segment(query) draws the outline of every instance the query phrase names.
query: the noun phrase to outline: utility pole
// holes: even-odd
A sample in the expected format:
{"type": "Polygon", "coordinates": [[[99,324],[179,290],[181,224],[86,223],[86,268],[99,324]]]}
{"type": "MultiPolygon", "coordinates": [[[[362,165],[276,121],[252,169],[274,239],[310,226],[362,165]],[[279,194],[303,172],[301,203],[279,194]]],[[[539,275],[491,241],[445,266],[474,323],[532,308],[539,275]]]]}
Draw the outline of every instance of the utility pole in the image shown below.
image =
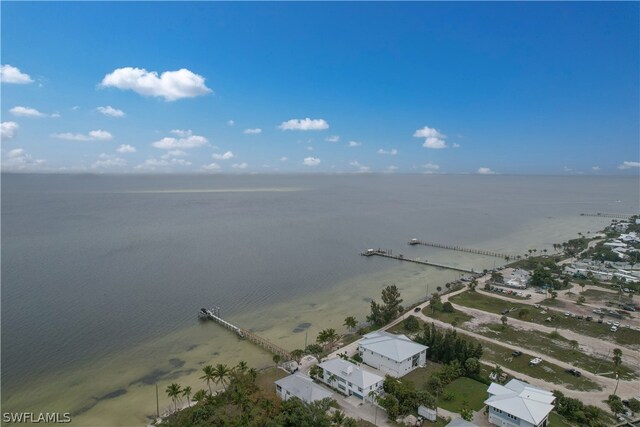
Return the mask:
{"type": "Polygon", "coordinates": [[[158,391],[158,387],[157,383],[155,384],[156,388],[156,395],[157,413],[157,418],[159,418],[159,402],[158,391]]]}

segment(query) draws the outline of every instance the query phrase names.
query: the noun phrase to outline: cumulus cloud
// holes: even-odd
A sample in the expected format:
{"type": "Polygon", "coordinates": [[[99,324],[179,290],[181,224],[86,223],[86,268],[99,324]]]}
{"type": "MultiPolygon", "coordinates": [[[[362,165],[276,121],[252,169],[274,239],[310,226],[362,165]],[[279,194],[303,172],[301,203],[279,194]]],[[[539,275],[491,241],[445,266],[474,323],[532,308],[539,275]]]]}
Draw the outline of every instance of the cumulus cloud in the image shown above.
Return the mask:
{"type": "Polygon", "coordinates": [[[136,152],[135,146],[134,148],[133,146],[126,144],[122,144],[115,150],[119,153],[132,153],[136,152]]]}
{"type": "Polygon", "coordinates": [[[460,148],[461,146],[461,145],[457,143],[453,143],[452,146],[452,148],[460,148]]]}
{"type": "Polygon", "coordinates": [[[203,167],[201,168],[208,171],[215,171],[220,169],[222,167],[216,163],[209,163],[211,164],[201,166],[203,167]]]}
{"type": "Polygon", "coordinates": [[[303,159],[303,164],[307,166],[316,166],[321,163],[321,160],[319,158],[313,157],[307,157],[303,159]]]}
{"type": "Polygon", "coordinates": [[[421,166],[425,169],[434,171],[435,170],[439,170],[440,168],[441,167],[437,164],[435,164],[430,162],[423,165],[421,166]]]}
{"type": "Polygon", "coordinates": [[[21,117],[43,117],[47,115],[33,108],[20,106],[17,106],[10,109],[10,113],[16,116],[21,117]]]}
{"type": "Polygon", "coordinates": [[[125,113],[121,110],[114,108],[110,106],[101,106],[96,108],[97,111],[104,115],[112,117],[120,118],[125,116],[125,113]]]}
{"type": "Polygon", "coordinates": [[[330,136],[326,138],[325,137],[325,141],[332,142],[332,143],[339,142],[340,138],[338,135],[332,135],[334,136],[330,136]]]}
{"type": "Polygon", "coordinates": [[[19,126],[16,122],[10,121],[0,123],[0,139],[5,140],[12,139],[16,134],[19,126]]]}
{"type": "Polygon", "coordinates": [[[235,122],[234,120],[228,120],[227,123],[228,126],[234,126],[235,122]]]}
{"type": "Polygon", "coordinates": [[[397,155],[398,153],[397,149],[393,149],[389,150],[380,149],[376,152],[379,154],[384,155],[397,155]]]}
{"type": "Polygon", "coordinates": [[[592,169],[594,171],[599,171],[602,169],[598,166],[593,166],[592,169]]]}
{"type": "Polygon", "coordinates": [[[424,128],[416,130],[413,135],[414,137],[421,138],[425,138],[425,142],[423,143],[423,147],[433,149],[441,149],[447,147],[445,140],[447,135],[441,134],[437,129],[426,126],[424,128]]]}
{"type": "Polygon", "coordinates": [[[258,128],[249,128],[251,129],[246,129],[242,132],[245,134],[260,134],[262,131],[262,129],[258,128]]]}
{"type": "Polygon", "coordinates": [[[389,165],[391,166],[386,167],[384,171],[384,173],[393,173],[398,170],[398,167],[393,165],[389,165]]]}
{"type": "Polygon", "coordinates": [[[168,167],[176,165],[181,166],[190,166],[192,163],[184,159],[174,158],[167,159],[163,158],[158,159],[156,158],[151,158],[144,161],[143,163],[136,166],[135,169],[144,170],[152,170],[165,169],[168,167]]]}
{"type": "Polygon", "coordinates": [[[34,82],[28,74],[22,72],[16,67],[7,64],[0,67],[0,82],[4,83],[21,84],[28,84],[34,82]]]}
{"type": "Polygon", "coordinates": [[[179,150],[169,150],[169,151],[160,157],[164,158],[177,157],[187,156],[187,154],[185,151],[179,150]]]}
{"type": "Polygon", "coordinates": [[[306,118],[304,119],[292,119],[282,123],[278,127],[282,130],[299,130],[303,131],[316,130],[324,130],[329,128],[329,124],[323,119],[314,119],[306,118]]]}
{"type": "Polygon", "coordinates": [[[280,160],[281,162],[285,162],[288,161],[288,157],[281,157],[280,160]]]}
{"type": "Polygon", "coordinates": [[[311,146],[307,146],[304,148],[308,151],[312,151],[315,149],[311,146]]]}
{"type": "Polygon", "coordinates": [[[362,145],[362,143],[357,141],[349,141],[348,144],[349,147],[357,147],[362,145]]]}
{"type": "Polygon", "coordinates": [[[187,149],[199,147],[207,144],[208,140],[204,136],[193,135],[191,130],[174,130],[170,132],[178,137],[166,137],[152,143],[152,146],[156,148],[168,150],[187,149]]]}
{"type": "Polygon", "coordinates": [[[123,167],[127,165],[127,163],[125,159],[119,157],[101,153],[97,161],[93,163],[91,167],[94,169],[102,169],[119,167],[123,167]]]}
{"type": "Polygon", "coordinates": [[[489,168],[485,167],[480,167],[477,171],[478,174],[494,174],[496,173],[489,168]]]}
{"type": "Polygon", "coordinates": [[[161,97],[168,101],[174,101],[180,99],[200,96],[213,92],[205,84],[205,78],[184,68],[176,71],[166,71],[160,74],[154,71],[149,72],[145,69],[129,67],[125,67],[116,69],[104,77],[100,84],[101,87],[113,87],[124,90],[131,90],[141,95],[146,96],[161,97]]]}
{"type": "Polygon", "coordinates": [[[228,160],[234,158],[235,156],[231,151],[227,151],[226,153],[220,154],[214,153],[216,154],[212,154],[212,158],[216,160],[228,160]]]}
{"type": "Polygon", "coordinates": [[[88,134],[70,133],[57,133],[51,134],[52,137],[57,139],[77,141],[104,141],[114,139],[111,133],[107,131],[101,130],[92,130],[88,134]]]}
{"type": "Polygon", "coordinates": [[[640,168],[640,162],[628,161],[624,161],[623,163],[618,166],[618,169],[624,170],[634,168],[640,168]]]}
{"type": "Polygon", "coordinates": [[[239,169],[246,169],[248,166],[249,165],[245,162],[240,163],[232,164],[232,168],[239,169]]]}
{"type": "Polygon", "coordinates": [[[349,165],[357,168],[358,169],[357,172],[361,173],[365,173],[370,171],[370,168],[367,166],[361,164],[357,161],[351,161],[349,164],[349,165]]]}
{"type": "Polygon", "coordinates": [[[39,159],[33,159],[24,149],[20,148],[15,148],[6,153],[4,161],[2,163],[2,168],[5,170],[22,170],[35,169],[43,165],[46,161],[39,159]]]}

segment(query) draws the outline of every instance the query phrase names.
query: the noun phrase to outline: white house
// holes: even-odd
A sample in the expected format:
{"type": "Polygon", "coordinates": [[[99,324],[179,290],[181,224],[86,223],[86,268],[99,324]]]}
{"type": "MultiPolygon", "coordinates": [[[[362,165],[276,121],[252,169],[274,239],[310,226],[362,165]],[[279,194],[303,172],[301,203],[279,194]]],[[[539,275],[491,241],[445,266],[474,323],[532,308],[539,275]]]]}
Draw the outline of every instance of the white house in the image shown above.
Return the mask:
{"type": "Polygon", "coordinates": [[[277,395],[283,400],[287,400],[292,397],[297,397],[305,402],[309,403],[331,397],[333,393],[314,383],[312,379],[300,374],[293,374],[275,382],[277,395]]]}
{"type": "Polygon", "coordinates": [[[397,378],[405,375],[418,367],[426,365],[426,352],[429,347],[416,343],[404,335],[397,335],[382,331],[379,332],[374,332],[364,335],[359,345],[358,350],[364,362],[368,365],[384,373],[397,378]]]}
{"type": "Polygon", "coordinates": [[[384,378],[364,368],[366,367],[356,365],[348,361],[339,358],[335,358],[324,362],[318,365],[322,369],[322,373],[319,379],[342,394],[349,396],[353,395],[365,401],[370,401],[373,399],[368,395],[372,392],[378,394],[382,389],[384,378]]]}
{"type": "Polygon", "coordinates": [[[525,382],[513,379],[504,386],[493,382],[488,389],[489,397],[484,403],[488,406],[489,423],[502,427],[546,427],[548,423],[548,416],[554,407],[553,402],[555,398],[552,393],[532,386],[525,382]]]}

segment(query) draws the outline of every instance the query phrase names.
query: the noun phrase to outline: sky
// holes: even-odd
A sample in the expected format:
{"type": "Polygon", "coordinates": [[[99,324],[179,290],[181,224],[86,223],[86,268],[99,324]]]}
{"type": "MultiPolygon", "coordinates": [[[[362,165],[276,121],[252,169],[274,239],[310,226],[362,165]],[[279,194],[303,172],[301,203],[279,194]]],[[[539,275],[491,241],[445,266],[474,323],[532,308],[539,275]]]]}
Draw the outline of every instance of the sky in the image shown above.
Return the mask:
{"type": "Polygon", "coordinates": [[[640,174],[640,2],[473,2],[343,3],[311,2],[243,3],[182,2],[1,2],[1,73],[2,171],[36,172],[133,173],[305,173],[607,174],[640,174]]]}

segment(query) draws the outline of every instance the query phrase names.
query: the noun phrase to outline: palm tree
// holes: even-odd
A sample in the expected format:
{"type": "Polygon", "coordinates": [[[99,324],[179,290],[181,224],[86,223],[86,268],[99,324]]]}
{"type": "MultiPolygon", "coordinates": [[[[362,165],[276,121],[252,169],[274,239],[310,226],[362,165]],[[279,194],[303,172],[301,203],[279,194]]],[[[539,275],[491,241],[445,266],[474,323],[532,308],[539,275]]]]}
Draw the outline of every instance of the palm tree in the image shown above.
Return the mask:
{"type": "Polygon", "coordinates": [[[442,290],[442,287],[441,286],[437,286],[436,289],[439,294],[442,290]]]}
{"type": "Polygon", "coordinates": [[[181,392],[181,388],[179,384],[175,383],[172,383],[171,385],[167,387],[166,392],[168,396],[169,397],[173,400],[175,407],[175,411],[177,411],[177,401],[179,397],[181,392]]]}
{"type": "Polygon", "coordinates": [[[230,370],[227,365],[223,364],[217,364],[213,371],[214,377],[216,384],[222,383],[224,389],[226,390],[226,381],[229,376],[230,372],[230,370]]]}
{"type": "Polygon", "coordinates": [[[186,396],[187,398],[188,405],[190,408],[190,403],[191,399],[190,399],[192,391],[192,389],[190,386],[186,386],[182,391],[182,396],[186,396]]]}
{"type": "Polygon", "coordinates": [[[215,380],[215,375],[213,366],[209,365],[208,365],[203,368],[204,376],[203,376],[199,378],[205,380],[206,383],[209,389],[209,394],[211,395],[212,393],[210,383],[215,380]]]}
{"type": "Polygon", "coordinates": [[[299,364],[301,363],[301,359],[303,358],[305,354],[304,350],[300,349],[296,349],[292,351],[291,350],[291,355],[294,360],[299,364]]]}
{"type": "Polygon", "coordinates": [[[275,364],[276,369],[278,365],[282,360],[282,357],[278,354],[274,354],[272,358],[272,359],[275,364]]]}
{"type": "Polygon", "coordinates": [[[200,388],[193,396],[193,400],[199,403],[205,400],[206,396],[206,391],[201,389],[200,388]]]}
{"type": "Polygon", "coordinates": [[[333,385],[333,382],[336,381],[337,377],[336,375],[332,374],[331,374],[328,379],[329,383],[329,384],[333,385]]]}
{"type": "Polygon", "coordinates": [[[248,374],[251,380],[251,381],[255,383],[256,380],[258,375],[258,371],[254,368],[250,368],[248,371],[248,374]]]}
{"type": "Polygon", "coordinates": [[[344,413],[339,410],[335,410],[331,419],[332,423],[336,426],[339,427],[342,425],[346,418],[344,413]]]}
{"type": "Polygon", "coordinates": [[[344,326],[346,326],[349,330],[353,330],[355,329],[357,325],[357,321],[355,317],[354,316],[350,316],[346,318],[345,317],[344,326]]]}
{"type": "Polygon", "coordinates": [[[503,329],[506,328],[507,323],[508,319],[507,317],[503,315],[500,319],[502,323],[503,327],[503,329]]]}
{"type": "Polygon", "coordinates": [[[622,358],[622,350],[618,348],[617,348],[613,350],[613,361],[615,368],[616,373],[617,373],[621,364],[622,358]]]}
{"type": "Polygon", "coordinates": [[[247,363],[244,361],[240,361],[236,367],[234,368],[243,373],[247,371],[248,367],[247,363]]]}

